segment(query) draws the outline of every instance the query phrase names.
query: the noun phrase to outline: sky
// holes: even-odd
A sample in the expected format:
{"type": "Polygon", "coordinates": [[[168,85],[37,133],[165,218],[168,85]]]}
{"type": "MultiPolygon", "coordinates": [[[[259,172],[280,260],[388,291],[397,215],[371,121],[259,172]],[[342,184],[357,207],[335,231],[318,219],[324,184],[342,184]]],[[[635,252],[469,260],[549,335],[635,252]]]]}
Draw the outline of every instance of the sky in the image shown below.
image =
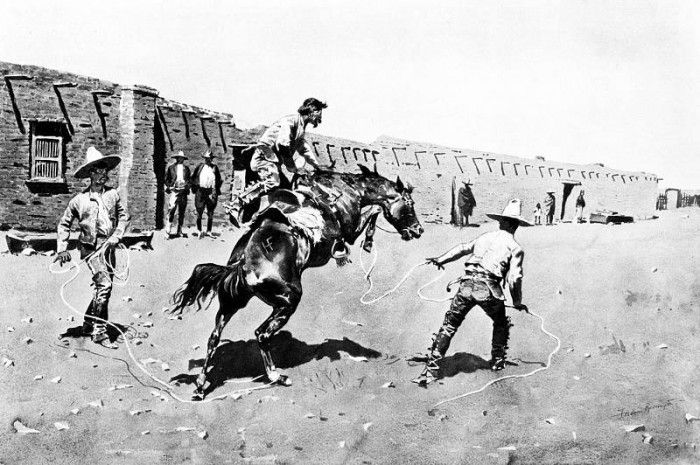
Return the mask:
{"type": "Polygon", "coordinates": [[[267,125],[283,115],[293,113],[305,97],[314,96],[328,102],[323,122],[314,132],[369,143],[382,134],[418,141],[511,155],[577,163],[601,162],[613,168],[654,173],[663,179],[660,186],[700,189],[700,2],[666,0],[468,1],[310,1],[79,1],[45,1],[9,2],[3,5],[3,24],[0,28],[0,61],[37,65],[125,84],[142,84],[157,88],[163,97],[232,114],[240,127],[267,125]]]}

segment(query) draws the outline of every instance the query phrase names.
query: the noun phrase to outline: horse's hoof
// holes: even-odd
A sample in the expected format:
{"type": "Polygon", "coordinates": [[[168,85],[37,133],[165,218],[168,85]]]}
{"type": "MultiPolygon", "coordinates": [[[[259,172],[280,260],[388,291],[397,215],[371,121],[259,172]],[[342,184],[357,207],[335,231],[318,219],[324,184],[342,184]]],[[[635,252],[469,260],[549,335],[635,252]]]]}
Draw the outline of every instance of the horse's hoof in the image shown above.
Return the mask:
{"type": "Polygon", "coordinates": [[[292,382],[290,378],[285,375],[280,375],[279,379],[275,383],[281,386],[288,387],[292,385],[292,382]]]}
{"type": "Polygon", "coordinates": [[[268,373],[268,378],[271,384],[274,384],[287,387],[292,385],[292,383],[288,376],[281,374],[276,371],[268,373]]]}
{"type": "Polygon", "coordinates": [[[192,394],[191,399],[193,401],[203,401],[205,396],[204,397],[204,393],[199,391],[196,391],[192,394]]]}

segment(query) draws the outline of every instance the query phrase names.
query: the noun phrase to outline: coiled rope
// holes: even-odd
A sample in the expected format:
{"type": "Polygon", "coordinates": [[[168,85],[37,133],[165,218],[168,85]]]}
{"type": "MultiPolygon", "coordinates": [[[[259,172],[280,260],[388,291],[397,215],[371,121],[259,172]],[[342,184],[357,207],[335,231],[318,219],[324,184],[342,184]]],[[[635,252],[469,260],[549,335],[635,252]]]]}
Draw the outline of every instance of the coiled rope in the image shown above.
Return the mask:
{"type": "MultiPolygon", "coordinates": [[[[135,357],[128,339],[126,335],[119,326],[107,320],[91,315],[84,315],[86,318],[109,325],[117,331],[122,337],[129,356],[135,365],[148,377],[162,386],[157,389],[165,392],[174,399],[182,403],[191,403],[198,404],[210,402],[239,394],[246,394],[256,390],[266,389],[275,384],[271,382],[261,386],[239,389],[220,395],[200,400],[183,399],[177,395],[167,381],[162,380],[149,372],[135,357]]],[[[61,285],[59,293],[64,304],[74,313],[79,316],[83,314],[70,304],[65,297],[65,288],[77,278],[81,271],[81,265],[86,264],[95,257],[104,261],[104,254],[108,247],[106,241],[92,253],[81,260],[72,264],[67,269],[59,271],[52,267],[53,263],[49,265],[49,271],[53,274],[65,274],[75,269],[75,273],[68,280],[61,285]]],[[[106,264],[115,279],[114,284],[118,286],[127,286],[130,272],[130,258],[129,251],[121,242],[116,248],[125,252],[126,258],[126,264],[122,270],[118,270],[105,259],[106,264]]],[[[261,375],[250,380],[238,381],[239,382],[251,382],[260,379],[261,375]]]]}

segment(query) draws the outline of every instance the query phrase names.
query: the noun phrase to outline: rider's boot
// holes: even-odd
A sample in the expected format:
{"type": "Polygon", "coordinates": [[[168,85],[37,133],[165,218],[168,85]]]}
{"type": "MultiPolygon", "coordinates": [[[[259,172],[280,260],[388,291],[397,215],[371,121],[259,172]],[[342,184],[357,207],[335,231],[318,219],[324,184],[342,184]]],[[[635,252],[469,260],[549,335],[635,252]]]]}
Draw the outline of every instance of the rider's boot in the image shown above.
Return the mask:
{"type": "Polygon", "coordinates": [[[241,214],[244,204],[241,197],[235,197],[230,203],[224,204],[224,208],[227,213],[229,217],[229,221],[237,228],[241,228],[241,214]]]}

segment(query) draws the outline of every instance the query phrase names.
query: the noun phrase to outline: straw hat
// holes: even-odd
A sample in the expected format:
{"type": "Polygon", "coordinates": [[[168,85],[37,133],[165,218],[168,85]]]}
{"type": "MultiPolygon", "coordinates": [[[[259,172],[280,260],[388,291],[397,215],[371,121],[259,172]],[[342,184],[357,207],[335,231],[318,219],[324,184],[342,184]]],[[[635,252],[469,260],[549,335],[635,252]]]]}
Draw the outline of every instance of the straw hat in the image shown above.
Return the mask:
{"type": "Polygon", "coordinates": [[[211,159],[215,158],[211,151],[209,150],[208,150],[203,154],[203,158],[207,159],[211,159]]]}
{"type": "Polygon", "coordinates": [[[512,199],[506,206],[501,214],[487,214],[488,217],[494,219],[498,220],[506,218],[507,219],[512,219],[518,221],[521,226],[532,226],[532,224],[521,216],[521,203],[520,199],[512,199]]]}
{"type": "Polygon", "coordinates": [[[108,171],[114,168],[120,163],[121,159],[118,155],[111,155],[105,156],[99,151],[92,146],[87,149],[85,161],[75,172],[74,175],[77,178],[86,178],[90,176],[90,173],[93,168],[106,168],[108,171]]]}
{"type": "Polygon", "coordinates": [[[172,158],[181,158],[185,159],[189,158],[183,154],[185,153],[181,150],[175,153],[175,154],[170,157],[172,158]]]}

